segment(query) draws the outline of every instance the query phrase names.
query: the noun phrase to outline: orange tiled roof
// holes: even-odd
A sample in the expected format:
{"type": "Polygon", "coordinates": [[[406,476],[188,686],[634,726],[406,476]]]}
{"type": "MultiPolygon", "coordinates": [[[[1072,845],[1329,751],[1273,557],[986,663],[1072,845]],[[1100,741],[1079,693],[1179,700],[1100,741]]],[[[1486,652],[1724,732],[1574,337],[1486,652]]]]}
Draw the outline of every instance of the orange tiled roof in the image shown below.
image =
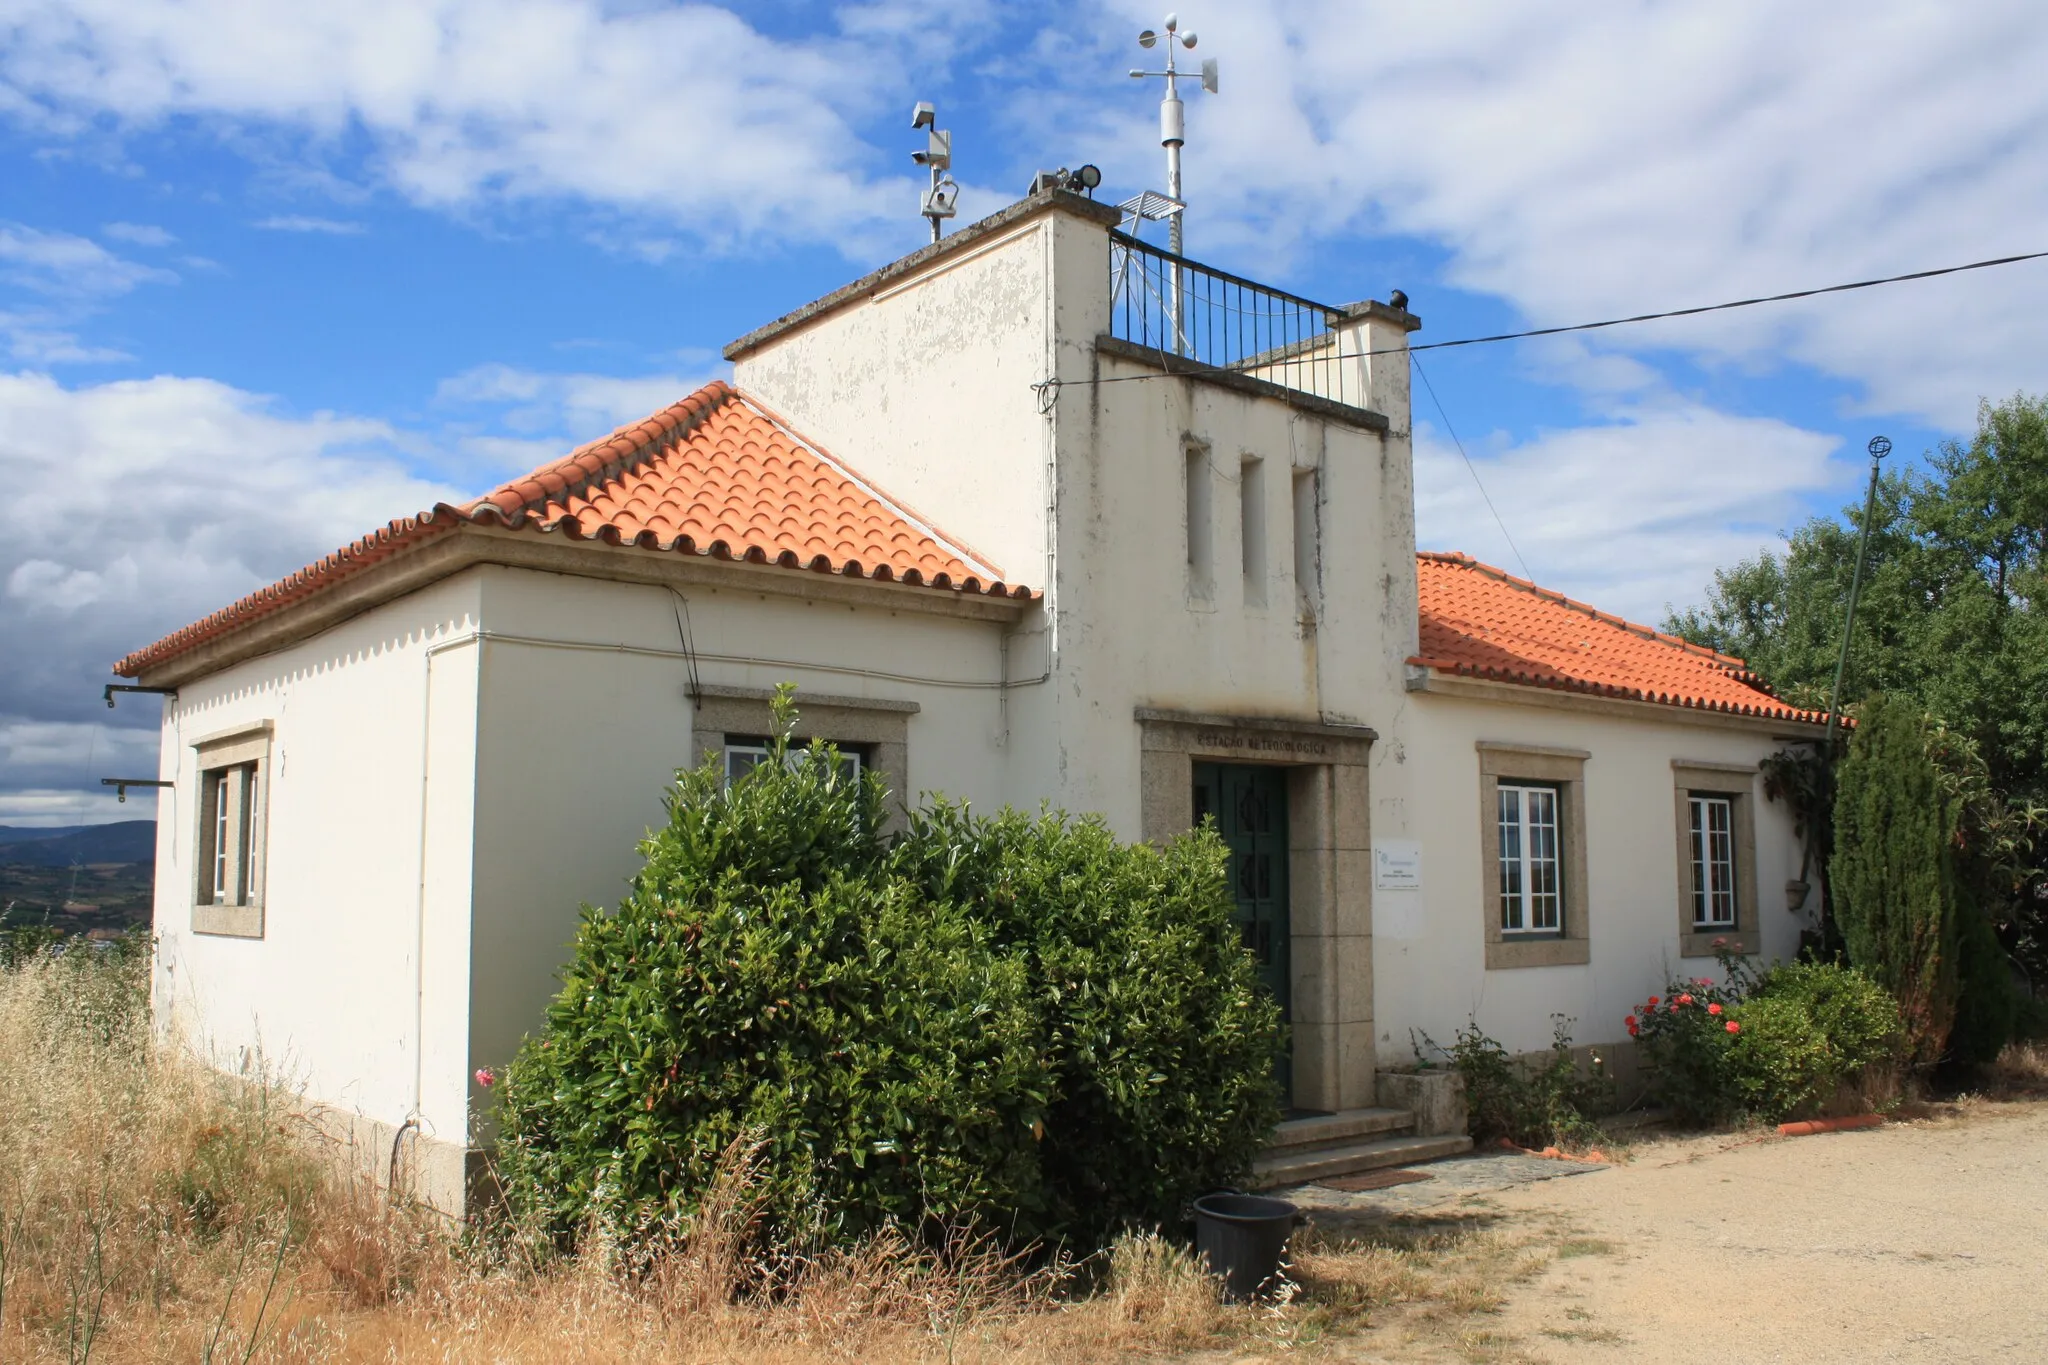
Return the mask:
{"type": "Polygon", "coordinates": [[[1601,611],[1460,554],[1418,553],[1420,612],[1419,653],[1409,661],[1452,674],[1692,708],[1795,721],[1824,723],[1824,713],[1796,709],[1773,695],[1743,661],[1601,611]]]}
{"type": "Polygon", "coordinates": [[[422,540],[468,524],[499,526],[642,547],[1000,597],[1030,597],[1031,589],[1002,582],[999,571],[952,543],[731,386],[715,380],[681,401],[464,505],[440,504],[413,517],[394,521],[293,575],[120,660],[114,672],[130,676],[315,593],[422,540]]]}

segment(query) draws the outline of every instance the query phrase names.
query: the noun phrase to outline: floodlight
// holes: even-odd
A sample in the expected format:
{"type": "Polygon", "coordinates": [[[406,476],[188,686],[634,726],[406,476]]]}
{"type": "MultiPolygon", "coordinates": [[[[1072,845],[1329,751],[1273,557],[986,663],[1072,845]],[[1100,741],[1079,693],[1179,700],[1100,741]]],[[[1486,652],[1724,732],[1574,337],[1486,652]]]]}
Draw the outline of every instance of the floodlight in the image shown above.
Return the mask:
{"type": "Polygon", "coordinates": [[[1141,47],[1149,49],[1156,45],[1157,35],[1152,29],[1142,30],[1138,37],[1138,41],[1141,47]]]}
{"type": "Polygon", "coordinates": [[[1102,176],[1099,168],[1092,164],[1085,164],[1072,175],[1072,183],[1091,193],[1101,184],[1102,176]]]}
{"type": "Polygon", "coordinates": [[[913,111],[913,129],[932,127],[935,123],[935,108],[933,102],[916,102],[913,111]]]}

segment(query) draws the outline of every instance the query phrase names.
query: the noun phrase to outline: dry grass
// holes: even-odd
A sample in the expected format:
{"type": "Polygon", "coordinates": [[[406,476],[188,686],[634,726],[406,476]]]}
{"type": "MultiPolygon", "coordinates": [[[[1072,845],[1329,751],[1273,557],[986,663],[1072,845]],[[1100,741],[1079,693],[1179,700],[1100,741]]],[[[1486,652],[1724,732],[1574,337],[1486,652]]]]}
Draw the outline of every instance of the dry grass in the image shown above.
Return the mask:
{"type": "Polygon", "coordinates": [[[1987,1081],[1990,1093],[2032,1097],[2048,1095],[2048,1039],[2009,1043],[1988,1070],[1987,1081]]]}
{"type": "Polygon", "coordinates": [[[1188,1251],[1161,1236],[1131,1236],[1082,1265],[1014,1258],[993,1242],[963,1235],[936,1249],[886,1235],[849,1250],[764,1250],[757,1235],[750,1150],[735,1149],[703,1212],[690,1224],[649,1230],[628,1249],[594,1236],[575,1258],[530,1254],[516,1237],[456,1239],[436,1216],[392,1202],[264,1079],[224,1077],[152,1038],[140,1000],[141,970],[78,953],[0,972],[0,1360],[11,1362],[502,1362],[809,1362],[848,1360],[976,1362],[1093,1361],[1252,1345],[1296,1346],[1364,1325],[1384,1308],[1413,1303],[1451,1324],[1498,1306],[1498,1285],[1519,1276],[1527,1250],[1467,1226],[1396,1228],[1346,1240],[1306,1233],[1298,1241],[1288,1302],[1227,1308],[1188,1251]]]}

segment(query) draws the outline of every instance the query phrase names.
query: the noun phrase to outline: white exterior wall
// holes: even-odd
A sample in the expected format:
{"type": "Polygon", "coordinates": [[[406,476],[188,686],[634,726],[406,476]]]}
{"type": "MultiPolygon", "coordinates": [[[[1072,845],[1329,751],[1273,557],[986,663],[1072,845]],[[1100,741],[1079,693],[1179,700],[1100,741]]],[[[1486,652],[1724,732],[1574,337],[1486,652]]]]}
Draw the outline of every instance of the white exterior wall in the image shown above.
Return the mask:
{"type": "MultiPolygon", "coordinates": [[[[1060,214],[1039,214],[824,313],[736,360],[733,382],[911,510],[997,568],[1006,582],[1045,585],[1048,445],[1031,386],[1049,374],[1052,258],[1070,222],[1060,214]]],[[[1097,272],[1106,277],[1106,253],[1097,272]]]]}
{"type": "MultiPolygon", "coordinates": [[[[1412,781],[1401,821],[1384,801],[1376,811],[1375,837],[1414,840],[1421,844],[1422,890],[1375,893],[1375,946],[1380,1064],[1413,1064],[1412,1028],[1445,1045],[1470,1020],[1514,1052],[1548,1048],[1554,1012],[1577,1019],[1571,1034],[1579,1045],[1625,1042],[1624,1019],[1631,1006],[1662,990],[1669,975],[1720,977],[1714,959],[1679,956],[1680,900],[1673,760],[1753,766],[1785,745],[1771,735],[1701,724],[1661,723],[1629,716],[1414,693],[1398,737],[1412,781]],[[1590,961],[1583,965],[1485,969],[1484,925],[1497,912],[1497,871],[1482,864],[1480,740],[1588,751],[1584,772],[1590,961]]],[[[1799,876],[1801,854],[1785,806],[1763,799],[1760,777],[1754,782],[1755,866],[1737,872],[1754,879],[1763,962],[1794,956],[1807,915],[1787,912],[1785,885],[1799,876]]]]}
{"type": "Polygon", "coordinates": [[[153,987],[157,1019],[226,1070],[265,1064],[304,1086],[309,1100],[394,1126],[417,1111],[429,1136],[464,1141],[466,1092],[461,1082],[467,1002],[461,982],[468,948],[470,809],[475,786],[475,649],[468,639],[479,617],[479,583],[461,575],[375,609],[310,640],[183,685],[165,708],[160,776],[175,783],[160,795],[154,927],[160,943],[153,987]],[[265,722],[274,726],[268,766],[261,939],[193,933],[199,740],[265,722]]]}
{"type": "MultiPolygon", "coordinates": [[[[638,841],[665,818],[662,798],[678,768],[694,764],[687,665],[680,657],[676,599],[664,588],[501,568],[482,569],[485,640],[481,664],[475,870],[475,944],[469,975],[472,1006],[464,1074],[509,1061],[522,1037],[538,1028],[576,928],[578,906],[615,907],[640,864],[638,841]],[[561,645],[629,646],[646,654],[561,645]]],[[[917,703],[909,718],[909,797],[931,789],[990,808],[998,803],[1002,705],[998,688],[1000,625],[799,599],[756,591],[687,589],[689,625],[702,684],[763,687],[794,681],[800,711],[806,692],[917,703]]]]}
{"type": "Polygon", "coordinates": [[[1111,325],[1109,239],[1104,225],[1054,207],[806,320],[738,356],[734,382],[936,524],[996,560],[1007,576],[1046,592],[1048,637],[1032,622],[1013,640],[1011,726],[1001,797],[1025,808],[1049,800],[1075,812],[1102,812],[1123,837],[1140,835],[1138,705],[1369,725],[1387,723],[1402,704],[1402,663],[1415,649],[1413,500],[1405,357],[1357,378],[1392,423],[1386,436],[1306,412],[1286,401],[1178,378],[1095,352],[1111,325]],[[1207,449],[1214,464],[1210,510],[1214,588],[1191,592],[1186,558],[1183,451],[1191,441],[1207,449]],[[1312,624],[1297,610],[1291,480],[1296,470],[1320,473],[1319,573],[1312,624]],[[1246,456],[1264,461],[1266,552],[1261,594],[1244,580],[1238,474],[1246,456]],[[1063,383],[1048,412],[1030,386],[1051,374],[1063,383]]]}
{"type": "Polygon", "coordinates": [[[1149,377],[1103,385],[1088,409],[1074,392],[1061,412],[1062,466],[1058,611],[1057,771],[1038,778],[1064,805],[1106,812],[1122,835],[1138,837],[1138,706],[1385,727],[1402,704],[1402,664],[1412,649],[1414,579],[1406,433],[1388,437],[1303,413],[1280,399],[1248,395],[1201,382],[1153,377],[1138,365],[1109,359],[1102,367],[1104,378],[1149,377]],[[1304,617],[1297,593],[1292,481],[1297,471],[1321,480],[1316,542],[1321,582],[1308,585],[1312,614],[1304,617]],[[1211,568],[1206,589],[1191,582],[1185,529],[1187,449],[1201,450],[1210,486],[1208,529],[1211,568]],[[1242,469],[1247,458],[1262,462],[1265,562],[1255,581],[1244,572],[1242,469]]]}

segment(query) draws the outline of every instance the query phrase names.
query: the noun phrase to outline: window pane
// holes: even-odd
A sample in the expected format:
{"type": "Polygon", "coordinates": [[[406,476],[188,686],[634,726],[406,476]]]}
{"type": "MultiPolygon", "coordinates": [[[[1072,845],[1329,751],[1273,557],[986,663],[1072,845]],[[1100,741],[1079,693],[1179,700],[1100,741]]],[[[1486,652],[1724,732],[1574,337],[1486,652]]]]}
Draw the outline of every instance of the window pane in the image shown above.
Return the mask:
{"type": "Polygon", "coordinates": [[[1737,923],[1733,839],[1733,802],[1727,797],[1691,797],[1689,840],[1691,853],[1694,923],[1703,928],[1732,927],[1737,923]]]}
{"type": "Polygon", "coordinates": [[[741,745],[727,745],[724,752],[725,780],[728,785],[742,777],[766,759],[768,750],[763,746],[741,745]]]}
{"type": "Polygon", "coordinates": [[[214,807],[213,828],[214,834],[212,899],[214,903],[222,903],[227,895],[228,872],[231,842],[229,825],[231,808],[228,771],[220,770],[212,785],[214,807]]]}
{"type": "Polygon", "coordinates": [[[1530,789],[1526,795],[1528,832],[1530,903],[1529,928],[1554,931],[1561,927],[1561,896],[1555,792],[1547,789],[1530,789]]]}
{"type": "Polygon", "coordinates": [[[251,764],[242,769],[244,775],[241,826],[240,834],[242,883],[240,900],[241,904],[253,904],[255,900],[257,851],[255,810],[258,793],[258,774],[256,765],[251,764]]]}
{"type": "Polygon", "coordinates": [[[1524,926],[1523,908],[1521,790],[1502,785],[1498,790],[1498,829],[1502,927],[1506,930],[1521,930],[1524,926]]]}

